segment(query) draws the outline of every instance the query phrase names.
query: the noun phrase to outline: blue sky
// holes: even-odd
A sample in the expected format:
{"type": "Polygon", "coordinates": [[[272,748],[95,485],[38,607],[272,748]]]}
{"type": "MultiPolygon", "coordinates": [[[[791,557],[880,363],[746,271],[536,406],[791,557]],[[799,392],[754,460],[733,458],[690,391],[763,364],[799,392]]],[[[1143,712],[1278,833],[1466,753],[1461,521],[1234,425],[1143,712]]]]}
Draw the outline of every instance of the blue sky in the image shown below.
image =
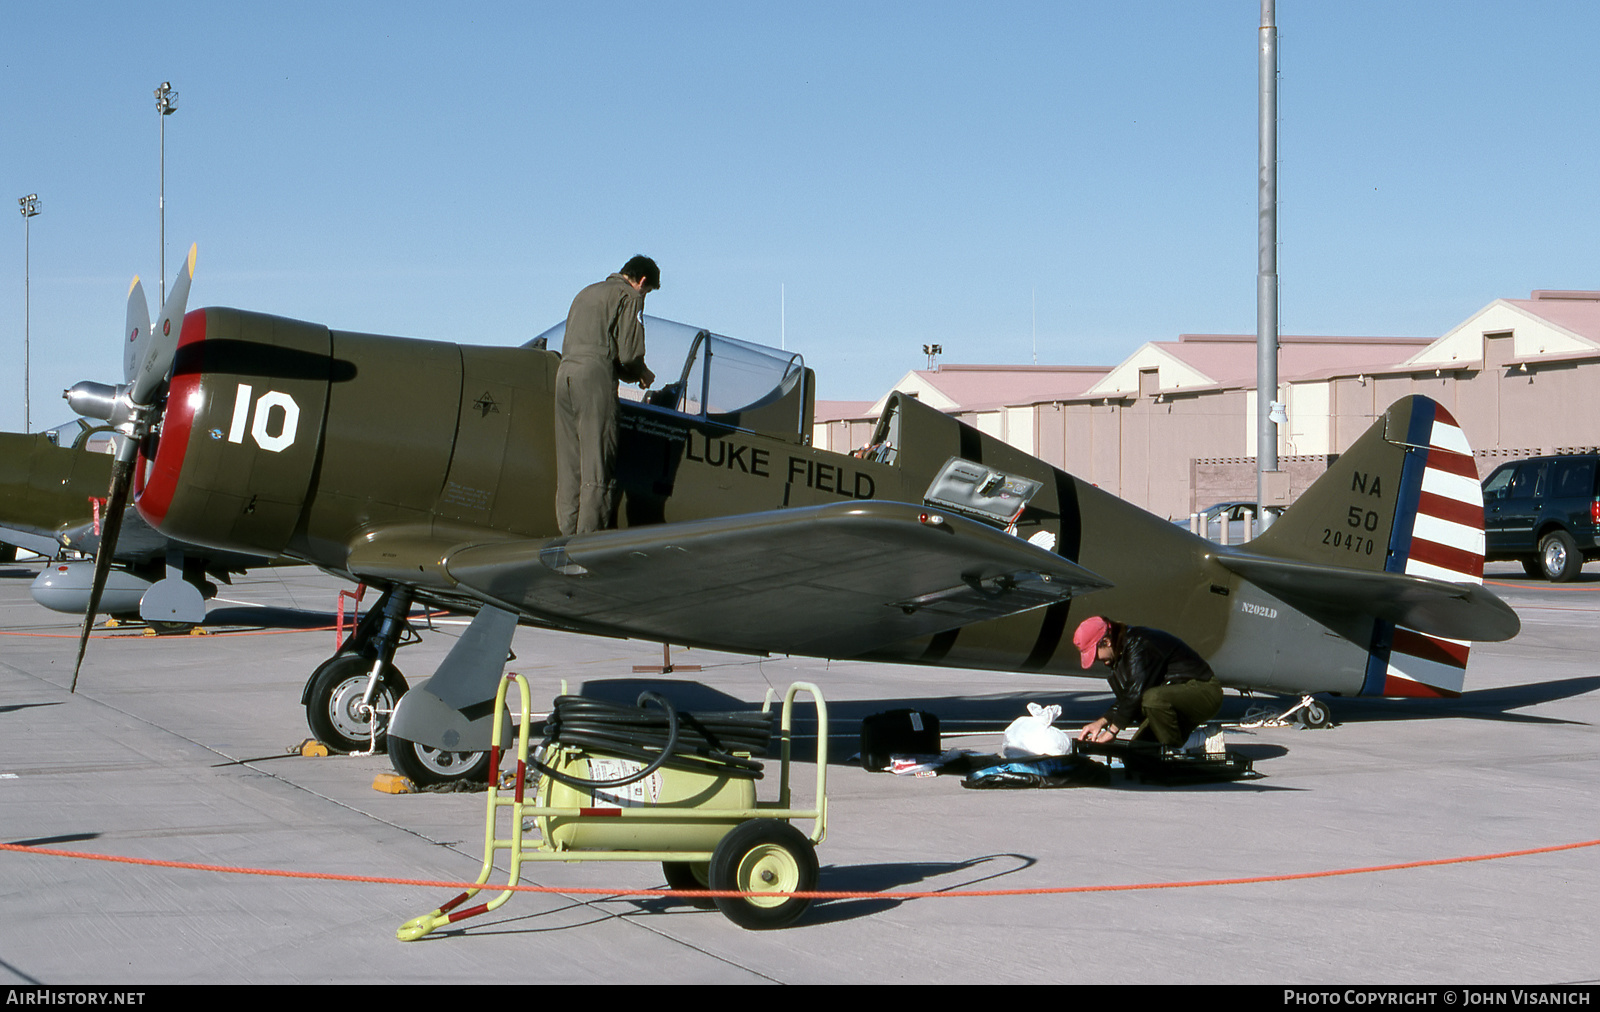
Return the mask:
{"type": "MultiPolygon", "coordinates": [[[[181,98],[166,127],[168,283],[191,240],[201,246],[192,306],[221,304],[312,320],[340,329],[489,344],[517,344],[563,318],[573,293],[642,251],[659,260],[665,281],[647,311],[745,339],[797,348],[817,370],[824,399],[874,399],[938,341],[948,362],[1030,362],[1048,362],[1114,364],[1143,342],[1187,333],[1255,331],[1258,0],[1136,3],[475,4],[38,4],[7,30],[2,78],[7,128],[0,155],[6,198],[40,194],[31,240],[32,428],[66,419],[58,391],[79,379],[120,380],[119,334],[130,276],[157,290],[159,130],[152,89],[170,79],[181,98]]],[[[1595,140],[1600,137],[1600,5],[1584,2],[1392,2],[1280,0],[1280,321],[1284,333],[1437,336],[1489,301],[1542,288],[1600,288],[1595,140]]],[[[15,216],[0,251],[0,430],[22,428],[23,224],[15,216]]]]}

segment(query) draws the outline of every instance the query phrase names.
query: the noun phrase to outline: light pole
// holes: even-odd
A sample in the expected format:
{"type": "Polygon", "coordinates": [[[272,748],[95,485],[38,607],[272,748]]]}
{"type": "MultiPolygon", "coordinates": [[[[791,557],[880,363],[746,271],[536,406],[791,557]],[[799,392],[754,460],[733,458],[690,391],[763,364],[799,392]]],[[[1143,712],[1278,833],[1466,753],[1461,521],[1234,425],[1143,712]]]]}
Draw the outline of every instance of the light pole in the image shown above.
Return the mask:
{"type": "Polygon", "coordinates": [[[31,245],[31,217],[39,214],[39,199],[37,193],[32,193],[18,199],[20,212],[25,222],[25,330],[23,375],[24,379],[24,433],[31,432],[29,376],[30,343],[29,332],[31,321],[31,282],[30,273],[31,245]]]}
{"type": "Polygon", "coordinates": [[[159,200],[161,253],[160,260],[160,290],[161,304],[165,305],[165,239],[164,216],[164,134],[165,118],[177,109],[178,93],[172,89],[170,82],[163,82],[154,92],[161,126],[160,183],[160,196],[159,200]]]}

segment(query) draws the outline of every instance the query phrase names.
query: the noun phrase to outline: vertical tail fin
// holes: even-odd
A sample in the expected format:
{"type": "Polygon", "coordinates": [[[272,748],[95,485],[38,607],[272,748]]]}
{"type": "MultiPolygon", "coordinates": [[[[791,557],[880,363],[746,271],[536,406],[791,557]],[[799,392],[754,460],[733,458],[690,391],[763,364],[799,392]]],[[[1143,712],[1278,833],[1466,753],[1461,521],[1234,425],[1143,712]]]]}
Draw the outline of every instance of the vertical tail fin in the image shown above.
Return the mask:
{"type": "MultiPolygon", "coordinates": [[[[1460,427],[1442,406],[1419,394],[1398,400],[1300,499],[1282,519],[1248,547],[1252,553],[1320,565],[1397,574],[1481,587],[1484,552],[1482,497],[1471,450],[1460,427]]],[[[1419,632],[1379,617],[1373,623],[1362,695],[1454,697],[1461,693],[1470,642],[1419,632]]]]}

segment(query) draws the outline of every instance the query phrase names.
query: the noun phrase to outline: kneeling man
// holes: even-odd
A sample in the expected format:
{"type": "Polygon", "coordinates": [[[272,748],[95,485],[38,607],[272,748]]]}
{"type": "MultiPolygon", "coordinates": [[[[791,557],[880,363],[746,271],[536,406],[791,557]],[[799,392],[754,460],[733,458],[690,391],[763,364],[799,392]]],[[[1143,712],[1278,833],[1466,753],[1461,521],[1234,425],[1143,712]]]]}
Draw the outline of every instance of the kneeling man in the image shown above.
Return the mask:
{"type": "Polygon", "coordinates": [[[1213,718],[1220,708],[1224,692],[1210,667],[1194,650],[1177,638],[1160,630],[1117,623],[1096,615],[1080,624],[1074,636],[1084,670],[1098,661],[1110,669],[1109,682],[1117,700],[1104,716],[1085,726],[1078,735],[1080,740],[1098,743],[1112,741],[1121,730],[1138,721],[1135,739],[1153,737],[1163,745],[1182,746],[1192,730],[1213,718]]]}

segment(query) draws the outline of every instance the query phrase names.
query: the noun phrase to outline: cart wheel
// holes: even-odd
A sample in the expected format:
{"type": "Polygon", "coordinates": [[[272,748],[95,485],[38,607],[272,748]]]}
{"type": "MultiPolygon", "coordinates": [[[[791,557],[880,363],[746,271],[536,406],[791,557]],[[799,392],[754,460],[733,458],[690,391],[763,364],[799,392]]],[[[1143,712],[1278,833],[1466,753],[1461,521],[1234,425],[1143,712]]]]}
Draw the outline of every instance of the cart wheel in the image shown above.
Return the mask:
{"type": "MultiPolygon", "coordinates": [[[[709,884],[709,864],[688,862],[662,862],[663,873],[668,886],[674,890],[703,890],[711,888],[709,884]]],[[[714,898],[703,896],[683,897],[683,902],[700,909],[714,909],[717,905],[714,898]]]]}
{"type": "MultiPolygon", "coordinates": [[[[818,866],[813,845],[803,834],[787,823],[769,819],[755,819],[739,824],[718,843],[708,869],[711,889],[768,892],[812,891],[815,886],[818,866]]],[[[717,897],[715,904],[733,922],[746,929],[759,930],[785,927],[795,922],[810,905],[810,899],[772,896],[717,897]]]]}

